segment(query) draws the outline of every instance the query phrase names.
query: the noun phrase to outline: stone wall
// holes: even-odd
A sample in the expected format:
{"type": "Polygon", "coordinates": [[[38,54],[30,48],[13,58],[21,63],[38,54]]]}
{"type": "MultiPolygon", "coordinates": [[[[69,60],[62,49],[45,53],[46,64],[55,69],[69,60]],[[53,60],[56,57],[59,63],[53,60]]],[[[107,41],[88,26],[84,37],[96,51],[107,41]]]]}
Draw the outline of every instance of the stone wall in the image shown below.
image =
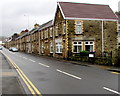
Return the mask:
{"type": "MultiPolygon", "coordinates": [[[[76,41],[74,40],[81,41],[94,41],[94,46],[95,44],[94,48],[96,52],[95,55],[98,57],[102,56],[102,21],[90,20],[84,20],[80,22],[83,22],[82,28],[83,32],[82,34],[75,34],[75,20],[68,20],[68,46],[69,52],[68,52],[70,56],[72,53],[72,41],[76,41]]],[[[103,25],[104,32],[103,37],[104,35],[104,48],[105,52],[111,53],[109,52],[114,51],[117,47],[117,24],[116,26],[117,22],[115,21],[104,21],[103,25]]]]}

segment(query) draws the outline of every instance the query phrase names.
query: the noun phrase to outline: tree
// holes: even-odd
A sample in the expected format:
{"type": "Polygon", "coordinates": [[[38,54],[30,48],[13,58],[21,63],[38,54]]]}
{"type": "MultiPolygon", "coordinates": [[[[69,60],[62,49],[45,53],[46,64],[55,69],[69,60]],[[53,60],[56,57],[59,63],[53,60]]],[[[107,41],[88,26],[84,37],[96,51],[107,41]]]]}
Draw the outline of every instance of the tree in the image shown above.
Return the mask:
{"type": "Polygon", "coordinates": [[[12,36],[12,40],[14,40],[18,37],[20,36],[16,33],[15,32],[12,36]]]}

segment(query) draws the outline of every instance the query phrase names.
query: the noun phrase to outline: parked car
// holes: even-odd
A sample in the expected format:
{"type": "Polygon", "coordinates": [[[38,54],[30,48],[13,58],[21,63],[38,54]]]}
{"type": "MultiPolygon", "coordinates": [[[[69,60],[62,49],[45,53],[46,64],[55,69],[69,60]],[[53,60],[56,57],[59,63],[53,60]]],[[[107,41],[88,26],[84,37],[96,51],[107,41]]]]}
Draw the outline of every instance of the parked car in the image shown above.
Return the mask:
{"type": "Polygon", "coordinates": [[[10,47],[9,50],[10,51],[14,52],[18,52],[18,49],[14,47],[10,47]]]}
{"type": "Polygon", "coordinates": [[[10,46],[9,51],[12,51],[12,47],[11,48],[10,46]]]}
{"type": "Polygon", "coordinates": [[[2,46],[0,46],[0,50],[2,50],[2,46]]]}
{"type": "Polygon", "coordinates": [[[18,52],[18,49],[14,47],[12,47],[12,52],[18,52]]]}

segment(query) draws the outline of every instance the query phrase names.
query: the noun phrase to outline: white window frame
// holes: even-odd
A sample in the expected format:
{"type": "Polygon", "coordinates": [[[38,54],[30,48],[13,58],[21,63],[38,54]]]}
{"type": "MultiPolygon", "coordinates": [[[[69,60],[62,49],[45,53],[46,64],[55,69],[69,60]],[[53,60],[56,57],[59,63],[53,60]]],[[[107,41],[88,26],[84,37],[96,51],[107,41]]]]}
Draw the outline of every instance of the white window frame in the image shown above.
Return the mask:
{"type": "Polygon", "coordinates": [[[75,34],[82,34],[82,22],[80,21],[76,21],[76,26],[75,34]],[[79,28],[80,32],[76,31],[79,29],[77,29],[78,27],[77,26],[80,26],[81,27],[81,31],[79,28]],[[79,23],[78,24],[78,22],[79,22],[79,23]]]}
{"type": "Polygon", "coordinates": [[[60,42],[56,43],[56,53],[62,53],[62,48],[63,50],[62,44],[63,43],[60,42]],[[58,51],[57,49],[58,47],[58,51]]]}
{"type": "Polygon", "coordinates": [[[94,52],[94,41],[86,41],[84,43],[86,49],[86,45],[92,45],[93,46],[93,51],[89,51],[92,52],[94,52]],[[88,42],[88,44],[85,43],[88,42]],[[92,42],[92,44],[90,43],[92,42]]]}
{"type": "Polygon", "coordinates": [[[74,41],[73,43],[73,53],[80,53],[80,49],[79,51],[78,46],[81,46],[81,50],[82,52],[82,48],[83,42],[81,41],[74,41]],[[74,52],[74,46],[77,46],[77,52],[74,52]],[[78,44],[74,44],[76,42],[78,44]],[[78,43],[81,42],[81,44],[78,43]]]}
{"type": "Polygon", "coordinates": [[[50,53],[53,53],[53,44],[54,43],[50,42],[50,53]]]}

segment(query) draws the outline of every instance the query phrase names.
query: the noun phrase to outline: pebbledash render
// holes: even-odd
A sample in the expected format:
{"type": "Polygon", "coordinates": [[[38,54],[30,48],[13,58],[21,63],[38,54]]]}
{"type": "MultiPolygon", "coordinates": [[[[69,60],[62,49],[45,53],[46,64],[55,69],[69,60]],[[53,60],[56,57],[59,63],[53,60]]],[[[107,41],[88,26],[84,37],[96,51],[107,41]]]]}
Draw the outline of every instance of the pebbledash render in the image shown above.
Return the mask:
{"type": "Polygon", "coordinates": [[[32,28],[36,30],[33,30],[29,31],[27,35],[23,35],[23,37],[18,37],[19,39],[18,39],[19,43],[17,44],[16,42],[16,46],[21,46],[22,49],[19,48],[20,52],[21,51],[26,49],[26,52],[31,53],[43,55],[56,57],[59,58],[68,58],[76,54],[80,53],[80,51],[84,51],[95,52],[96,57],[97,56],[102,56],[104,52],[108,52],[109,53],[113,51],[118,48],[118,18],[111,9],[108,5],[90,4],[77,3],[67,2],[58,2],[57,5],[56,12],[53,20],[50,21],[37,27],[38,28],[32,28]],[[22,44],[20,44],[19,38],[20,39],[22,39],[22,44]]]}

